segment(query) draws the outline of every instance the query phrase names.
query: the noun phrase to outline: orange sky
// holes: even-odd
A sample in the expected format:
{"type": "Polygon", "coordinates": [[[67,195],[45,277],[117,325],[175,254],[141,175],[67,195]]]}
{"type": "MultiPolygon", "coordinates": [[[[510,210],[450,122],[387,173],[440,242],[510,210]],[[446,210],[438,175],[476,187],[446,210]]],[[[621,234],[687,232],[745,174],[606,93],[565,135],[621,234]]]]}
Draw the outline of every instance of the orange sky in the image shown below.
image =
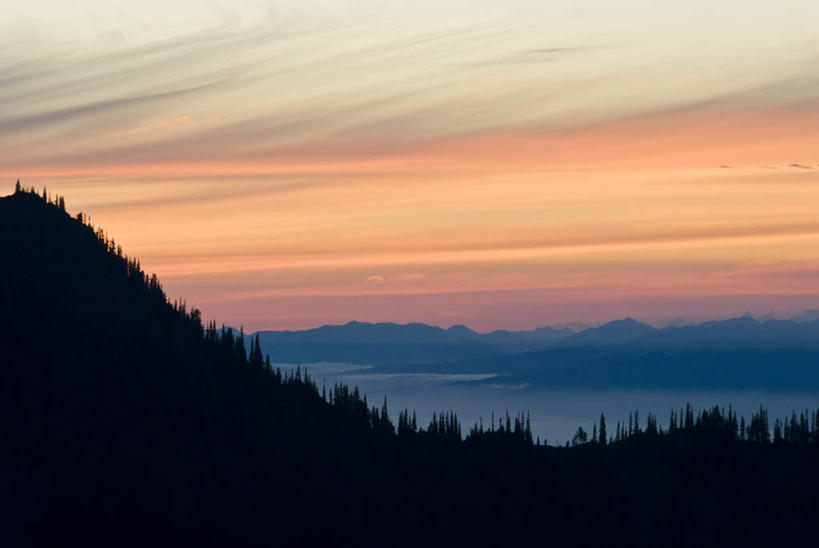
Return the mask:
{"type": "MultiPolygon", "coordinates": [[[[773,311],[782,316],[819,305],[819,92],[809,72],[817,39],[801,25],[805,14],[756,5],[717,36],[698,2],[671,15],[647,8],[646,18],[594,19],[559,1],[549,8],[521,1],[523,11],[464,12],[423,3],[388,32],[359,13],[340,12],[323,18],[284,9],[265,20],[240,12],[222,22],[167,19],[149,30],[136,30],[136,16],[104,23],[120,34],[92,33],[88,21],[73,21],[68,35],[0,56],[5,77],[0,96],[8,107],[0,116],[0,176],[65,194],[71,211],[82,210],[163,280],[171,296],[183,296],[211,317],[248,328],[295,328],[357,320],[467,324],[481,330],[581,321],[593,323],[629,315],[653,320],[683,316],[696,319],[773,311]],[[762,23],[762,15],[790,25],[787,36],[762,23]]],[[[371,17],[386,17],[373,3],[371,17]]]]}

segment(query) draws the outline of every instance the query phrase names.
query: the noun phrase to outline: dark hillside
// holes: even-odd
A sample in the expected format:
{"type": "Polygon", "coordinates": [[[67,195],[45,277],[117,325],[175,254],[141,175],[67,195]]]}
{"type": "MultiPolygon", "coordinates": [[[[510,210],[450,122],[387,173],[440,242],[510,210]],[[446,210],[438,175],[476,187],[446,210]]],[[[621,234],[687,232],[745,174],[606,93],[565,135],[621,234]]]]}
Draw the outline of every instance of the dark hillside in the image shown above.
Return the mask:
{"type": "MultiPolygon", "coordinates": [[[[20,192],[0,200],[0,339],[2,350],[3,424],[2,459],[10,467],[23,467],[48,497],[34,496],[27,485],[15,494],[26,498],[50,527],[37,529],[40,535],[80,534],[102,539],[125,534],[139,544],[140,534],[161,532],[186,536],[204,528],[209,539],[235,540],[261,533],[251,529],[268,521],[251,519],[265,501],[264,512],[286,522],[326,507],[327,525],[344,514],[333,494],[345,492],[358,473],[358,463],[368,443],[377,446],[366,414],[341,413],[326,403],[307,381],[283,379],[261,363],[247,363],[243,341],[235,340],[229,330],[203,329],[198,311],[168,303],[156,278],[147,276],[100,233],[32,193],[20,192]],[[332,446],[334,455],[320,471],[311,466],[319,450],[332,446]],[[315,479],[336,486],[315,496],[302,487],[315,479]],[[331,474],[333,466],[344,466],[344,474],[331,474]],[[333,444],[333,437],[343,437],[345,443],[333,444]],[[153,525],[147,530],[138,525],[147,521],[153,525]]],[[[311,536],[312,530],[281,532],[282,538],[311,536]]]]}
{"type": "Polygon", "coordinates": [[[572,449],[535,445],[524,415],[472,429],[465,439],[456,416],[444,412],[422,429],[408,411],[397,415],[397,430],[384,407],[374,408],[347,386],[318,388],[306,377],[271,370],[256,340],[248,341],[214,325],[202,326],[198,312],[168,302],[158,282],[125,257],[104,235],[34,193],[21,191],[0,200],[0,500],[0,541],[4,545],[202,545],[227,546],[330,545],[518,545],[522,544],[658,546],[813,545],[819,500],[819,415],[803,413],[775,426],[772,443],[764,410],[746,424],[728,410],[679,414],[662,433],[655,419],[612,425],[601,443],[579,431],[572,449]]]}

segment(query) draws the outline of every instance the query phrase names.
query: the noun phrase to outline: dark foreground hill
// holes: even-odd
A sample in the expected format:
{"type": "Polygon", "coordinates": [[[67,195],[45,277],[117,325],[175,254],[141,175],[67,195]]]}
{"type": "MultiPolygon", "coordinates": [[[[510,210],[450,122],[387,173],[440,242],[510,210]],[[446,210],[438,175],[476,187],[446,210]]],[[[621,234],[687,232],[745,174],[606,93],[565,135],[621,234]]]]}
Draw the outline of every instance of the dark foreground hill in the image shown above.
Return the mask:
{"type": "Polygon", "coordinates": [[[396,429],[386,410],[370,407],[356,392],[337,385],[325,392],[303,377],[271,370],[254,339],[247,353],[244,339],[212,324],[203,326],[198,311],[168,302],[156,278],[148,277],[105,236],[32,192],[20,192],[0,200],[0,499],[0,542],[4,545],[211,545],[215,546],[364,545],[615,545],[635,546],[814,545],[819,507],[819,427],[816,414],[804,414],[776,427],[776,443],[770,443],[764,410],[746,424],[728,409],[674,417],[666,434],[660,432],[654,419],[615,426],[597,443],[578,431],[575,447],[565,449],[533,444],[524,416],[476,427],[464,440],[456,417],[445,413],[421,429],[409,413],[400,413],[396,429]]]}

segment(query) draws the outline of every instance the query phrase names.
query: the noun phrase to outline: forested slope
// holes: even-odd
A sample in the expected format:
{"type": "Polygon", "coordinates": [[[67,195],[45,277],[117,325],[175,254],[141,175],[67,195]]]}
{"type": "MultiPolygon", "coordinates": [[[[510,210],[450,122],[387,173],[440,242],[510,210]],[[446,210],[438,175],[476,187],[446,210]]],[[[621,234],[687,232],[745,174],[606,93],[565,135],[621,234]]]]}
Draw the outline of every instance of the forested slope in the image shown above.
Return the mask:
{"type": "Polygon", "coordinates": [[[675,419],[663,433],[652,419],[645,428],[618,426],[615,443],[578,440],[578,447],[558,448],[533,444],[523,415],[462,432],[456,416],[445,412],[423,428],[408,411],[400,413],[396,427],[380,401],[375,408],[346,386],[318,387],[307,378],[270,369],[258,345],[213,324],[203,326],[198,312],[167,300],[160,285],[101,232],[65,212],[63,203],[23,190],[0,200],[0,406],[0,491],[5,545],[135,545],[180,543],[224,546],[318,544],[400,545],[443,544],[512,545],[533,539],[545,545],[722,545],[741,542],[788,544],[810,543],[815,534],[819,432],[813,413],[787,425],[787,435],[770,444],[764,412],[745,425],[733,413],[716,410],[675,419]]]}

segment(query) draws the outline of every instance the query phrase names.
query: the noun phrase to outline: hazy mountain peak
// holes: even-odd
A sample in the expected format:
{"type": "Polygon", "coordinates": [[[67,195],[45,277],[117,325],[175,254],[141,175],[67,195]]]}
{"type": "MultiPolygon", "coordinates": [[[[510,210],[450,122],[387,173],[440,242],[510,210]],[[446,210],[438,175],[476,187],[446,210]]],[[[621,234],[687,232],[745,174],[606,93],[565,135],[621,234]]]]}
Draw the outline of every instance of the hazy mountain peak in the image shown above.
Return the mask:
{"type": "Polygon", "coordinates": [[[627,317],[622,319],[608,322],[596,328],[592,328],[586,331],[612,331],[616,330],[620,331],[625,330],[638,330],[642,332],[647,332],[656,331],[656,328],[644,323],[638,321],[631,317],[627,317]]]}
{"type": "Polygon", "coordinates": [[[793,316],[791,319],[798,323],[809,322],[819,320],[819,309],[812,309],[806,309],[805,311],[798,315],[793,316]]]}
{"type": "Polygon", "coordinates": [[[647,324],[642,323],[630,317],[612,321],[595,328],[590,328],[578,333],[565,338],[560,344],[573,346],[580,345],[621,344],[624,343],[629,343],[644,336],[657,332],[657,329],[647,324]]]}

